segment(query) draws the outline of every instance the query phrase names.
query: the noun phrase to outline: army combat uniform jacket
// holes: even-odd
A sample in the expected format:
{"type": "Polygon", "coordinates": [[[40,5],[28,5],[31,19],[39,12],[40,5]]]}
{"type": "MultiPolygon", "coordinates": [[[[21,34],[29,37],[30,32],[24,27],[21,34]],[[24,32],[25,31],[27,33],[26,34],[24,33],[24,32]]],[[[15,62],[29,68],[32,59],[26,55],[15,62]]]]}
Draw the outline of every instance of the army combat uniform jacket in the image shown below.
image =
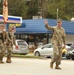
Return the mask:
{"type": "Polygon", "coordinates": [[[9,32],[7,33],[8,39],[7,40],[7,44],[11,43],[12,45],[14,44],[15,46],[15,37],[13,32],[9,32]],[[12,41],[13,42],[11,42],[11,41],[12,41]]]}
{"type": "Polygon", "coordinates": [[[48,25],[46,25],[46,27],[48,30],[52,30],[53,32],[53,34],[51,42],[54,43],[56,40],[56,43],[60,45],[65,44],[66,40],[65,42],[66,36],[65,31],[63,27],[60,28],[57,26],[52,27],[48,25]]]}

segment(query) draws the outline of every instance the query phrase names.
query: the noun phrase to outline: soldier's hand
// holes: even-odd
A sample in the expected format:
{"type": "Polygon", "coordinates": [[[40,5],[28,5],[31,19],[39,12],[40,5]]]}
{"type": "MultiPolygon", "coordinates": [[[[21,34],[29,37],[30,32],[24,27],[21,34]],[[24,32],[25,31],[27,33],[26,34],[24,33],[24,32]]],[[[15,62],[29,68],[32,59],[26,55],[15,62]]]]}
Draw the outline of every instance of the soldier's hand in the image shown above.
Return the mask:
{"type": "Polygon", "coordinates": [[[48,21],[46,20],[44,20],[45,25],[49,24],[48,23],[48,21]]]}
{"type": "Polygon", "coordinates": [[[66,47],[66,45],[64,45],[63,48],[64,50],[66,47]]]}

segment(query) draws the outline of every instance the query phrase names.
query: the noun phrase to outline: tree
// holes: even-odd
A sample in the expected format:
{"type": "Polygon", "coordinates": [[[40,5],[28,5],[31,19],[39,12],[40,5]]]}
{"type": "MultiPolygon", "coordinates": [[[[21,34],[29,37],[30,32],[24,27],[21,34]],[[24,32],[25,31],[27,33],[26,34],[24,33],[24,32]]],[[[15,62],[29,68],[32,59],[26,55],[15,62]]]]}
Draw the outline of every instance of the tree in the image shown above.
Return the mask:
{"type": "Polygon", "coordinates": [[[25,18],[27,17],[27,13],[28,7],[26,6],[26,2],[22,0],[11,0],[13,1],[9,0],[8,0],[9,4],[8,2],[9,6],[10,9],[9,10],[9,15],[19,16],[23,16],[21,17],[25,18]]]}
{"type": "Polygon", "coordinates": [[[56,18],[57,13],[56,15],[57,11],[57,7],[59,10],[59,17],[66,20],[70,20],[72,16],[73,15],[74,15],[73,11],[74,13],[74,8],[73,4],[74,6],[74,1],[72,0],[51,0],[49,3],[49,7],[48,11],[49,9],[48,14],[49,16],[48,17],[52,18],[56,18]]]}
{"type": "Polygon", "coordinates": [[[3,7],[2,2],[3,4],[2,0],[0,0],[0,14],[2,14],[3,8],[2,10],[3,7]]]}
{"type": "MultiPolygon", "coordinates": [[[[43,17],[44,18],[51,18],[56,19],[57,17],[57,7],[59,9],[58,14],[59,17],[65,20],[70,20],[73,16],[74,18],[74,0],[28,0],[30,1],[24,0],[8,0],[9,15],[18,16],[24,17],[22,18],[25,19],[31,19],[33,15],[34,16],[38,16],[39,15],[43,17]]],[[[2,2],[0,2],[0,14],[2,14],[3,8],[2,2]]]]}

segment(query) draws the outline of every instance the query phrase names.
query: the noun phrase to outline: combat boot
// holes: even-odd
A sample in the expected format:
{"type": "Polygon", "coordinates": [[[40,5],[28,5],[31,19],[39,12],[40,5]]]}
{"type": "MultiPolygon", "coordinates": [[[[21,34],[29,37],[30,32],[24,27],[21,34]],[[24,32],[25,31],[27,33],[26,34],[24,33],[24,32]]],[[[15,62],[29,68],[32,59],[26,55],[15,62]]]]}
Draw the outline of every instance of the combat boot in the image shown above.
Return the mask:
{"type": "Polygon", "coordinates": [[[3,62],[3,58],[4,57],[0,56],[0,64],[1,64],[5,63],[3,62]]]}
{"type": "Polygon", "coordinates": [[[0,64],[3,64],[4,63],[0,58],[0,64]]]}
{"type": "Polygon", "coordinates": [[[0,61],[0,64],[4,64],[4,62],[2,61],[0,61]]]}
{"type": "Polygon", "coordinates": [[[50,67],[52,70],[53,66],[53,62],[50,62],[50,67]]]}
{"type": "Polygon", "coordinates": [[[55,69],[61,69],[58,64],[57,66],[56,64],[55,69]]]}
{"type": "Polygon", "coordinates": [[[11,58],[7,58],[6,63],[11,63],[11,58]]]}

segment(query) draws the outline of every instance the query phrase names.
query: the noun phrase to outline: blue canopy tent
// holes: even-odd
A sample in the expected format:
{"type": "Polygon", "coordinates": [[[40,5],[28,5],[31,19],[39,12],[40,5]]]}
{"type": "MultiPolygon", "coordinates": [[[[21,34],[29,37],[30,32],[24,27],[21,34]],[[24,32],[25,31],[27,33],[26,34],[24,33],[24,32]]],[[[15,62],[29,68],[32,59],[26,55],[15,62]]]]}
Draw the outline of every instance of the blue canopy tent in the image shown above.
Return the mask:
{"type": "Polygon", "coordinates": [[[17,28],[16,31],[16,33],[26,33],[30,34],[39,33],[48,33],[49,32],[45,27],[44,20],[43,19],[39,19],[37,20],[23,20],[23,22],[25,26],[26,27],[21,28],[17,28]]]}
{"type": "MultiPolygon", "coordinates": [[[[45,28],[44,19],[40,19],[32,20],[34,19],[30,19],[28,20],[24,20],[22,21],[23,23],[21,27],[17,27],[16,30],[16,34],[30,34],[43,33],[52,33],[52,31],[48,30],[45,28]]],[[[62,25],[64,28],[67,34],[74,34],[74,22],[68,21],[63,20],[63,24],[62,25]]],[[[54,26],[57,25],[57,20],[51,19],[47,19],[50,26],[54,26]]]]}

